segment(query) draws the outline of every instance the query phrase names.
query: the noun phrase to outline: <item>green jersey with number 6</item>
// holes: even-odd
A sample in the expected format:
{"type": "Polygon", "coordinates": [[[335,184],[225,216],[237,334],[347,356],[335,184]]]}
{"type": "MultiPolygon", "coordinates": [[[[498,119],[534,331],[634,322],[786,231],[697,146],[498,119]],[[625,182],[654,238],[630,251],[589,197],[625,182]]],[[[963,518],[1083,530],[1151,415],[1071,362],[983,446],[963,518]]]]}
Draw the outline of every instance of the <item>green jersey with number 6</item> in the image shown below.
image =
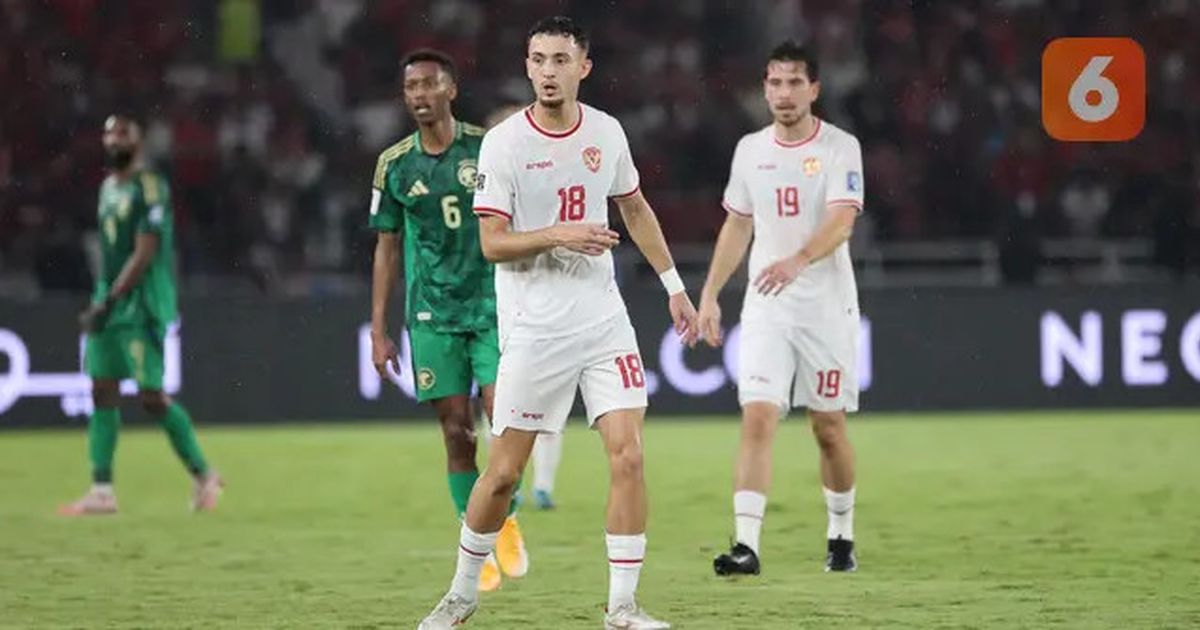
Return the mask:
{"type": "Polygon", "coordinates": [[[159,238],[159,247],[139,283],[115,304],[105,323],[106,328],[118,326],[166,326],[177,317],[177,301],[173,270],[173,227],[169,188],[165,179],[151,170],[134,171],[125,181],[110,175],[102,184],[99,197],[98,214],[101,248],[101,268],[95,284],[93,301],[103,301],[126,263],[133,255],[138,234],[155,233],[159,238]]]}
{"type": "Polygon", "coordinates": [[[478,155],[485,129],[456,121],[454,141],[441,155],[429,155],[422,147],[418,131],[383,151],[378,160],[374,175],[369,226],[376,231],[404,230],[406,282],[406,323],[409,328],[445,332],[463,332],[490,329],[496,326],[493,266],[483,258],[480,245],[478,220],[472,210],[478,155]]]}

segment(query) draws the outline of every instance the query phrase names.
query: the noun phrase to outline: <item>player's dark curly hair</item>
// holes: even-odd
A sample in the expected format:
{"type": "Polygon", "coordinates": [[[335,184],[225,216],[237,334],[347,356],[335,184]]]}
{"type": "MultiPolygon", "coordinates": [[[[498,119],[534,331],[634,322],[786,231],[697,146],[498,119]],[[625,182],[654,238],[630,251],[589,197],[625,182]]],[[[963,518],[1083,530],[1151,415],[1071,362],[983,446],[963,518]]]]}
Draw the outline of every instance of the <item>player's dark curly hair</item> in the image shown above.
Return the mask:
{"type": "Polygon", "coordinates": [[[585,29],[566,16],[558,15],[541,19],[528,31],[526,43],[534,36],[541,34],[566,36],[574,39],[579,48],[585,51],[589,48],[590,39],[585,29]]]}
{"type": "Polygon", "coordinates": [[[413,63],[424,62],[432,62],[438,64],[447,74],[453,81],[457,81],[457,72],[453,59],[446,53],[430,48],[423,48],[412,51],[405,55],[400,64],[400,71],[402,75],[405,68],[413,63]]]}
{"type": "Polygon", "coordinates": [[[804,62],[809,82],[815,82],[819,80],[819,69],[818,62],[813,52],[805,46],[800,44],[793,40],[786,40],[775,47],[769,54],[768,63],[775,61],[783,61],[804,62]]]}

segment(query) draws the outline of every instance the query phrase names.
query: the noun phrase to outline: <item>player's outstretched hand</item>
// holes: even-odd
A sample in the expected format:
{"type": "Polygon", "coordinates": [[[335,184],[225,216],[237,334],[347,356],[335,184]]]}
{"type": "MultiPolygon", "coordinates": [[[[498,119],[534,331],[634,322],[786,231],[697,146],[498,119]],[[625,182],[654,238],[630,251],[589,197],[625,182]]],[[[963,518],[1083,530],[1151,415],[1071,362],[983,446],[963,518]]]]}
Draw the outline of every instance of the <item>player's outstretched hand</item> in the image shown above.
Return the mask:
{"type": "Polygon", "coordinates": [[[774,296],[781,292],[808,266],[808,258],[799,255],[784,258],[770,265],[761,272],[754,281],[754,285],[760,294],[774,296]]]}
{"type": "Polygon", "coordinates": [[[702,299],[698,316],[699,335],[711,347],[719,347],[723,342],[723,335],[721,327],[721,308],[715,299],[702,299]]]}
{"type": "Polygon", "coordinates": [[[78,319],[80,327],[83,332],[93,332],[103,328],[104,324],[109,312],[109,308],[103,303],[91,304],[79,314],[78,319]]]}
{"type": "Polygon", "coordinates": [[[387,367],[390,362],[398,375],[400,369],[398,354],[396,346],[390,337],[386,336],[382,337],[372,334],[372,361],[380,377],[388,380],[387,367]]]}
{"type": "Polygon", "coordinates": [[[559,224],[552,227],[552,238],[555,245],[564,247],[572,251],[592,256],[601,255],[619,243],[619,235],[614,231],[600,224],[586,223],[559,224]]]}
{"type": "Polygon", "coordinates": [[[689,348],[694,347],[699,331],[697,312],[686,292],[680,292],[669,297],[669,309],[673,322],[675,332],[679,335],[682,342],[689,348]]]}

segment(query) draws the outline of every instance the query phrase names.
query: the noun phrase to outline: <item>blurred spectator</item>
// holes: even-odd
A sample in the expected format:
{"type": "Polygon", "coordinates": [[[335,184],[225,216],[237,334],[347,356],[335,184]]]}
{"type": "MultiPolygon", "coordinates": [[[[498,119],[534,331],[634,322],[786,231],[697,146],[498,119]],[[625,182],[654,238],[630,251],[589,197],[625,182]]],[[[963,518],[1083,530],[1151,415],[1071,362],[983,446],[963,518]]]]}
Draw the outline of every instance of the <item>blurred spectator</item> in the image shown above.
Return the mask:
{"type": "MultiPolygon", "coordinates": [[[[710,242],[723,217],[718,204],[733,147],[741,135],[769,122],[760,85],[764,54],[779,38],[794,37],[816,48],[823,67],[818,113],[859,136],[864,150],[867,204],[875,239],[991,238],[1000,233],[1009,258],[1031,250],[1030,234],[1156,238],[1156,259],[1175,270],[1184,269],[1195,244],[1197,147],[1200,141],[1200,5],[1182,0],[1058,2],[764,0],[756,3],[686,0],[668,4],[638,0],[618,4],[563,0],[488,3],[477,0],[316,0],[293,2],[169,0],[0,0],[0,91],[0,273],[67,274],[46,284],[75,286],[73,251],[60,245],[94,228],[96,186],[103,175],[98,130],[102,117],[114,109],[130,110],[144,117],[148,155],[172,178],[184,272],[249,274],[260,287],[279,288],[292,275],[363,269],[362,211],[375,155],[411,128],[399,105],[397,60],[407,49],[434,45],[457,57],[460,75],[459,116],[478,123],[498,105],[530,98],[522,60],[525,31],[535,19],[557,11],[574,15],[592,30],[595,70],[583,88],[583,99],[620,117],[630,137],[647,192],[671,241],[710,242]],[[1039,85],[1041,47],[1054,36],[1133,34],[1146,49],[1150,100],[1145,132],[1134,142],[1104,146],[1057,144],[1040,130],[1039,85]],[[23,216],[29,207],[46,208],[55,221],[39,223],[23,216]]],[[[1013,280],[1027,278],[1027,269],[1006,269],[1013,280]]]]}

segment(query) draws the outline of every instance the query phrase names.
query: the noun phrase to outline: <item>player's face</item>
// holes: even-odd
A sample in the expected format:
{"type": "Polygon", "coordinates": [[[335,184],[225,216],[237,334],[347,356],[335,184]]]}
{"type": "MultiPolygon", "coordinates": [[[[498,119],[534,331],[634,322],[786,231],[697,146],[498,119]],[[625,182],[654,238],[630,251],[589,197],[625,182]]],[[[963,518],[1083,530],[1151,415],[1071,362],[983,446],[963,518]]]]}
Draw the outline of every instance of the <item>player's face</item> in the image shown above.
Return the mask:
{"type": "Polygon", "coordinates": [[[450,105],[457,94],[457,88],[450,76],[438,63],[429,61],[420,61],[405,66],[403,82],[403,94],[405,104],[411,116],[420,124],[429,124],[450,116],[450,105]]]}
{"type": "Polygon", "coordinates": [[[774,120],[783,125],[792,125],[797,123],[810,113],[812,104],[818,97],[820,83],[809,80],[805,62],[795,61],[771,61],[768,66],[764,83],[764,95],[774,120]]]}
{"type": "Polygon", "coordinates": [[[590,73],[592,64],[585,51],[576,44],[574,38],[561,35],[539,34],[529,39],[527,62],[527,75],[532,84],[539,103],[546,107],[560,107],[567,102],[573,102],[577,97],[580,82],[590,73]]]}
{"type": "Polygon", "coordinates": [[[123,118],[111,116],[105,122],[102,140],[109,165],[117,170],[124,170],[136,156],[140,142],[140,130],[136,124],[123,118]]]}

